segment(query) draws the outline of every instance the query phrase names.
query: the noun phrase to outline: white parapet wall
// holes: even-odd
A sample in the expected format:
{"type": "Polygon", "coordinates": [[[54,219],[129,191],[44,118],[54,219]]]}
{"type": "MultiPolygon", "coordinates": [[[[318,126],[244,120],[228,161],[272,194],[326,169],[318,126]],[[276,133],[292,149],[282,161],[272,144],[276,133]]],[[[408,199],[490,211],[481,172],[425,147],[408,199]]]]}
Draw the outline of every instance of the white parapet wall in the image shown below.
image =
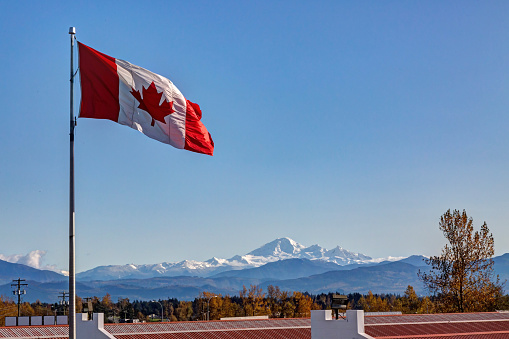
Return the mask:
{"type": "Polygon", "coordinates": [[[76,315],[76,338],[99,339],[114,339],[116,338],[104,330],[104,313],[94,313],[90,320],[87,313],[81,313],[76,315]]]}
{"type": "MultiPolygon", "coordinates": [[[[43,325],[43,317],[41,316],[24,316],[22,317],[5,317],[5,325],[6,327],[15,326],[39,326],[43,325]]],[[[54,318],[53,316],[50,318],[54,318]]]]}
{"type": "Polygon", "coordinates": [[[30,323],[31,326],[38,326],[43,325],[43,317],[41,316],[31,316],[30,323]]]}
{"type": "Polygon", "coordinates": [[[18,326],[29,326],[30,324],[30,317],[28,316],[20,316],[22,317],[18,317],[18,326]]]}
{"type": "Polygon", "coordinates": [[[58,315],[56,318],[56,325],[67,325],[68,323],[68,316],[66,315],[58,315]]]}
{"type": "Polygon", "coordinates": [[[5,326],[8,327],[13,326],[17,326],[17,317],[5,317],[5,326]]]}
{"type": "Polygon", "coordinates": [[[347,310],[345,318],[334,319],[332,315],[332,310],[320,310],[316,311],[311,311],[311,339],[349,339],[374,338],[364,333],[364,311],[354,310],[347,310]]]}
{"type": "Polygon", "coordinates": [[[44,325],[55,325],[56,321],[56,317],[54,316],[44,316],[43,319],[44,325]]]}

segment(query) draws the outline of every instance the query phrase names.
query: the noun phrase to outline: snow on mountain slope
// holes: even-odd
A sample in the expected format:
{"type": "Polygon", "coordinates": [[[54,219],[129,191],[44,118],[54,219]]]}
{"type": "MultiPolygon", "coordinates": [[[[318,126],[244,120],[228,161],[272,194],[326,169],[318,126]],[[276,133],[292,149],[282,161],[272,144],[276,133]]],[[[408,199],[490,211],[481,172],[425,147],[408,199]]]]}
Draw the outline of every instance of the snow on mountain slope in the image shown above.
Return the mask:
{"type": "Polygon", "coordinates": [[[338,246],[334,249],[328,250],[318,245],[306,246],[300,244],[289,238],[279,238],[264,245],[242,256],[237,255],[229,259],[223,259],[214,257],[206,261],[185,260],[180,262],[165,262],[157,264],[135,265],[136,264],[101,266],[77,274],[77,279],[83,281],[100,280],[148,278],[160,276],[194,276],[207,277],[225,271],[259,267],[268,263],[288,259],[299,259],[320,260],[335,263],[340,265],[369,263],[375,260],[363,254],[351,252],[338,246]]]}
{"type": "Polygon", "coordinates": [[[268,243],[257,249],[248,253],[247,255],[258,257],[277,257],[281,258],[288,257],[292,257],[299,254],[305,247],[302,245],[289,238],[280,238],[268,243]]]}

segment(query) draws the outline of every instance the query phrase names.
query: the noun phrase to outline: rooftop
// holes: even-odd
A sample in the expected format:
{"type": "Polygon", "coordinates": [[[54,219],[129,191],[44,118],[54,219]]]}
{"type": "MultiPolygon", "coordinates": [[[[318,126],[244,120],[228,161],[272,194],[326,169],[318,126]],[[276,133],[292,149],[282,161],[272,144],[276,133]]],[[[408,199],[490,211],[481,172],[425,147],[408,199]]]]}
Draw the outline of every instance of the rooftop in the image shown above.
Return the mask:
{"type": "Polygon", "coordinates": [[[302,318],[304,319],[277,319],[255,320],[234,320],[186,322],[160,323],[113,324],[105,324],[104,329],[118,339],[142,339],[149,338],[153,339],[180,338],[198,339],[217,338],[265,338],[269,339],[274,338],[307,339],[311,338],[311,326],[310,319],[302,318]]]}
{"type": "Polygon", "coordinates": [[[434,338],[461,339],[482,339],[509,338],[509,313],[459,313],[457,314],[433,314],[411,315],[387,316],[371,316],[365,317],[365,333],[376,338],[393,339],[402,339],[407,338],[418,339],[423,338],[430,339],[434,338]]]}
{"type": "MultiPolygon", "coordinates": [[[[171,339],[175,338],[198,339],[235,339],[239,338],[268,339],[311,339],[311,320],[306,317],[296,319],[267,319],[206,321],[151,323],[104,324],[104,330],[115,338],[124,339],[171,339]]],[[[409,315],[369,315],[364,318],[364,327],[365,333],[375,338],[392,339],[496,339],[502,338],[509,339],[509,313],[495,313],[431,314],[409,315]]],[[[55,325],[53,326],[34,326],[0,327],[0,338],[31,338],[57,339],[68,338],[68,325],[55,325]]]]}

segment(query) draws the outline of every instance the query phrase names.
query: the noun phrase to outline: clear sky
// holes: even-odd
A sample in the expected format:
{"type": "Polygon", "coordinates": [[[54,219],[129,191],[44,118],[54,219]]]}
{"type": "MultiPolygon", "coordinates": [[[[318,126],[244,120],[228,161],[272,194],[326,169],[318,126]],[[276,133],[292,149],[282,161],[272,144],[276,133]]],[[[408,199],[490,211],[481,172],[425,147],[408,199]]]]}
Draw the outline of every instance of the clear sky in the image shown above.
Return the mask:
{"type": "Polygon", "coordinates": [[[0,96],[1,100],[0,167],[0,253],[3,257],[45,250],[44,264],[68,269],[68,191],[70,26],[75,26],[78,40],[108,55],[128,61],[169,78],[188,99],[201,105],[204,122],[216,144],[214,157],[171,148],[129,128],[108,121],[79,119],[76,131],[76,198],[77,272],[106,264],[143,264],[190,259],[228,258],[254,249],[279,237],[289,237],[305,245],[338,246],[374,257],[438,254],[445,241],[438,227],[439,217],[448,209],[466,209],[477,227],[485,220],[494,236],[497,255],[509,252],[509,114],[509,1],[272,1],[0,1],[0,96]]]}

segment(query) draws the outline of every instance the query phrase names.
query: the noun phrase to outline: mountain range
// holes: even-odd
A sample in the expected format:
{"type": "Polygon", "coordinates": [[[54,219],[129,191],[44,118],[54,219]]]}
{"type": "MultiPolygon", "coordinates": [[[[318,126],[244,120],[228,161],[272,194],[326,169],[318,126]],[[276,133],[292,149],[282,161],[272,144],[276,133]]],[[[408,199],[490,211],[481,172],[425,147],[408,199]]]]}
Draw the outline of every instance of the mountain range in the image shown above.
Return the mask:
{"type": "MultiPolygon", "coordinates": [[[[417,272],[429,270],[424,256],[416,255],[405,258],[375,259],[365,255],[348,251],[339,247],[329,250],[316,245],[305,247],[288,238],[279,238],[245,255],[225,259],[213,258],[204,262],[192,261],[146,265],[122,265],[102,266],[77,274],[77,294],[82,297],[111,295],[114,301],[118,297],[145,300],[174,297],[183,300],[192,300],[204,291],[225,295],[237,295],[243,286],[258,285],[265,290],[270,285],[278,286],[283,290],[308,292],[314,294],[333,292],[345,293],[364,292],[402,294],[408,285],[412,285],[418,294],[425,294],[426,290],[418,278],[417,272]]],[[[0,260],[0,285],[0,295],[10,295],[12,290],[10,283],[19,277],[28,281],[27,293],[24,297],[26,301],[33,301],[37,299],[48,302],[55,302],[59,293],[68,288],[67,277],[50,271],[43,271],[19,264],[8,263],[0,260]]],[[[500,275],[502,281],[509,278],[509,253],[494,258],[496,273],[500,275]]]]}
{"type": "Polygon", "coordinates": [[[373,261],[371,257],[361,254],[348,251],[338,246],[332,250],[328,250],[318,245],[306,247],[289,238],[280,238],[266,244],[261,247],[242,256],[237,255],[229,259],[223,259],[214,257],[205,261],[199,261],[187,260],[179,262],[164,262],[156,264],[140,265],[131,264],[123,265],[100,266],[77,274],[76,279],[82,281],[123,279],[140,279],[164,276],[170,277],[182,275],[187,276],[210,277],[222,272],[234,270],[242,270],[259,267],[269,263],[287,259],[300,259],[319,260],[336,264],[336,265],[361,264],[369,263],[373,261]]]}

